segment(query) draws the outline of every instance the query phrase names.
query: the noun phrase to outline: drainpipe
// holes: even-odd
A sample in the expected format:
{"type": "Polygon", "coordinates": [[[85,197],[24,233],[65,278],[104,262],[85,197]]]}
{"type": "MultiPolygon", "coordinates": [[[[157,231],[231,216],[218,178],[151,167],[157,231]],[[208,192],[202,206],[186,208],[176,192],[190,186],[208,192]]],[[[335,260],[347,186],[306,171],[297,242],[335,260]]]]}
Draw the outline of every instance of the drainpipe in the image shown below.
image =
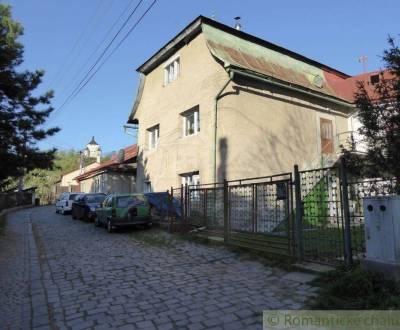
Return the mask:
{"type": "Polygon", "coordinates": [[[229,74],[229,78],[222,87],[219,91],[215,97],[214,118],[214,134],[213,155],[213,182],[216,183],[217,181],[217,160],[216,162],[217,156],[217,137],[218,117],[218,101],[221,95],[230,82],[233,80],[234,72],[230,70],[229,74]]]}

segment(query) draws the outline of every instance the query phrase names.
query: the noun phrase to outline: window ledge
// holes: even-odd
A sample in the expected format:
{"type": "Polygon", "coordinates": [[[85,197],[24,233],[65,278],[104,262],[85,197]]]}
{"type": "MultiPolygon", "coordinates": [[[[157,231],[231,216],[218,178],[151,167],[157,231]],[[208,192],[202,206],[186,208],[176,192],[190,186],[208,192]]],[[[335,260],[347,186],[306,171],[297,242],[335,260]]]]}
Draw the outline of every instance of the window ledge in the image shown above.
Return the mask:
{"type": "Polygon", "coordinates": [[[183,135],[182,138],[183,139],[189,138],[197,136],[201,135],[200,134],[200,132],[198,132],[193,134],[187,135],[183,135]]]}

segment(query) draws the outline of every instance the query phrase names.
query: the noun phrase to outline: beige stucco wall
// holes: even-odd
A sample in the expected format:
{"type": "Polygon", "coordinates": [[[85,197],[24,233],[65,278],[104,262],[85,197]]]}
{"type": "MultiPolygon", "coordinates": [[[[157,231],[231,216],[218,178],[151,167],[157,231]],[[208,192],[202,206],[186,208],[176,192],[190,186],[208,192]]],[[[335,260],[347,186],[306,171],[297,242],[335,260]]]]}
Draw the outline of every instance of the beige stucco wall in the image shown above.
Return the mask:
{"type": "Polygon", "coordinates": [[[249,81],[236,80],[229,86],[228,90],[233,92],[221,99],[218,108],[218,148],[217,159],[219,180],[226,178],[230,180],[251,177],[263,176],[285,172],[292,172],[294,164],[298,164],[301,169],[309,169],[332,165],[340,151],[340,147],[335,144],[335,154],[321,158],[320,131],[320,118],[332,119],[334,136],[348,130],[347,117],[347,109],[313,98],[269,86],[253,83],[249,81]]]}
{"type": "Polygon", "coordinates": [[[95,176],[86,179],[81,181],[80,184],[81,191],[85,193],[131,193],[136,192],[135,178],[133,174],[132,175],[117,173],[111,173],[101,173],[95,176]]]}
{"type": "MultiPolygon", "coordinates": [[[[80,176],[80,169],[78,169],[76,170],[62,175],[61,180],[61,186],[66,186],[77,185],[78,183],[75,179],[79,174],[80,176]]],[[[83,172],[81,173],[84,173],[98,166],[100,164],[98,163],[92,163],[83,168],[83,172]]]]}
{"type": "Polygon", "coordinates": [[[138,144],[139,149],[137,177],[138,191],[143,190],[143,182],[147,177],[151,182],[154,190],[158,191],[165,190],[172,186],[181,185],[179,174],[200,170],[201,181],[211,181],[211,174],[212,164],[210,147],[213,140],[212,133],[214,98],[218,91],[228,78],[227,74],[213,58],[208,50],[203,36],[199,35],[188,44],[176,52],[180,57],[180,74],[179,78],[166,86],[163,86],[164,73],[162,64],[146,76],[142,98],[135,116],[139,121],[138,144]],[[198,104],[199,106],[201,129],[198,135],[183,138],[182,129],[182,118],[180,114],[198,104]],[[160,136],[159,145],[156,150],[149,150],[147,139],[147,129],[160,123],[160,136]]]}
{"type": "MultiPolygon", "coordinates": [[[[148,179],[151,183],[154,191],[162,191],[181,184],[179,174],[195,171],[199,171],[202,184],[212,182],[213,174],[213,132],[215,96],[227,80],[228,75],[221,65],[210,54],[203,36],[199,35],[186,46],[176,52],[180,55],[181,68],[180,77],[169,85],[163,86],[163,64],[147,75],[140,104],[135,115],[139,122],[138,141],[139,150],[137,178],[137,191],[143,191],[143,182],[148,179]],[[182,137],[182,120],[180,113],[197,105],[200,106],[200,132],[197,136],[182,137]],[[148,150],[147,128],[160,124],[160,137],[158,149],[148,150]]],[[[319,116],[333,120],[335,133],[346,131],[348,126],[346,115],[336,106],[282,90],[275,89],[246,81],[235,80],[227,87],[226,92],[218,104],[218,151],[217,164],[219,180],[223,178],[232,179],[269,175],[293,170],[293,166],[296,162],[302,169],[307,168],[318,167],[321,163],[319,132],[319,116]]],[[[332,159],[327,159],[323,165],[327,165],[332,159]]]]}

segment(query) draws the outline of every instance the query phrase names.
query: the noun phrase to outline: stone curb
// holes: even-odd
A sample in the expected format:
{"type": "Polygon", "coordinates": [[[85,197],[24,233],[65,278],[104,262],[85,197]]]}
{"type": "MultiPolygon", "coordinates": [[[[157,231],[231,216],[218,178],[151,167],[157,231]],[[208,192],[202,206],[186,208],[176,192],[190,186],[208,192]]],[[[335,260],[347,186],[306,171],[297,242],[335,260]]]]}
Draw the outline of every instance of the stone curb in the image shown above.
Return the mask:
{"type": "Polygon", "coordinates": [[[35,206],[32,204],[28,204],[30,205],[26,205],[14,207],[12,208],[4,209],[1,211],[0,212],[0,218],[10,213],[15,212],[20,210],[29,208],[33,208],[35,206]]]}

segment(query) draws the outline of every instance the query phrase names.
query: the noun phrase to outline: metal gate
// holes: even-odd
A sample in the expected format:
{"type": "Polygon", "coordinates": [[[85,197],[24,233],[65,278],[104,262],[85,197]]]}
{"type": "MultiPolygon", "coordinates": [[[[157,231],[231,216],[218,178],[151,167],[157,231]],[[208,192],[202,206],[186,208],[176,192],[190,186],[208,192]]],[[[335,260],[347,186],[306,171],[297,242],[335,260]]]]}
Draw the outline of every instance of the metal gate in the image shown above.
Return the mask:
{"type": "Polygon", "coordinates": [[[340,173],[338,167],[330,167],[304,171],[300,171],[300,187],[302,207],[302,214],[301,233],[302,237],[304,258],[322,262],[342,261],[344,257],[344,225],[342,213],[340,173]]]}
{"type": "Polygon", "coordinates": [[[225,237],[230,244],[267,251],[278,254],[290,255],[292,251],[292,211],[293,207],[292,196],[292,176],[290,172],[278,175],[240,180],[228,181],[221,183],[192,186],[187,186],[187,220],[191,226],[205,227],[209,230],[213,231],[213,235],[220,235],[225,237]]]}

